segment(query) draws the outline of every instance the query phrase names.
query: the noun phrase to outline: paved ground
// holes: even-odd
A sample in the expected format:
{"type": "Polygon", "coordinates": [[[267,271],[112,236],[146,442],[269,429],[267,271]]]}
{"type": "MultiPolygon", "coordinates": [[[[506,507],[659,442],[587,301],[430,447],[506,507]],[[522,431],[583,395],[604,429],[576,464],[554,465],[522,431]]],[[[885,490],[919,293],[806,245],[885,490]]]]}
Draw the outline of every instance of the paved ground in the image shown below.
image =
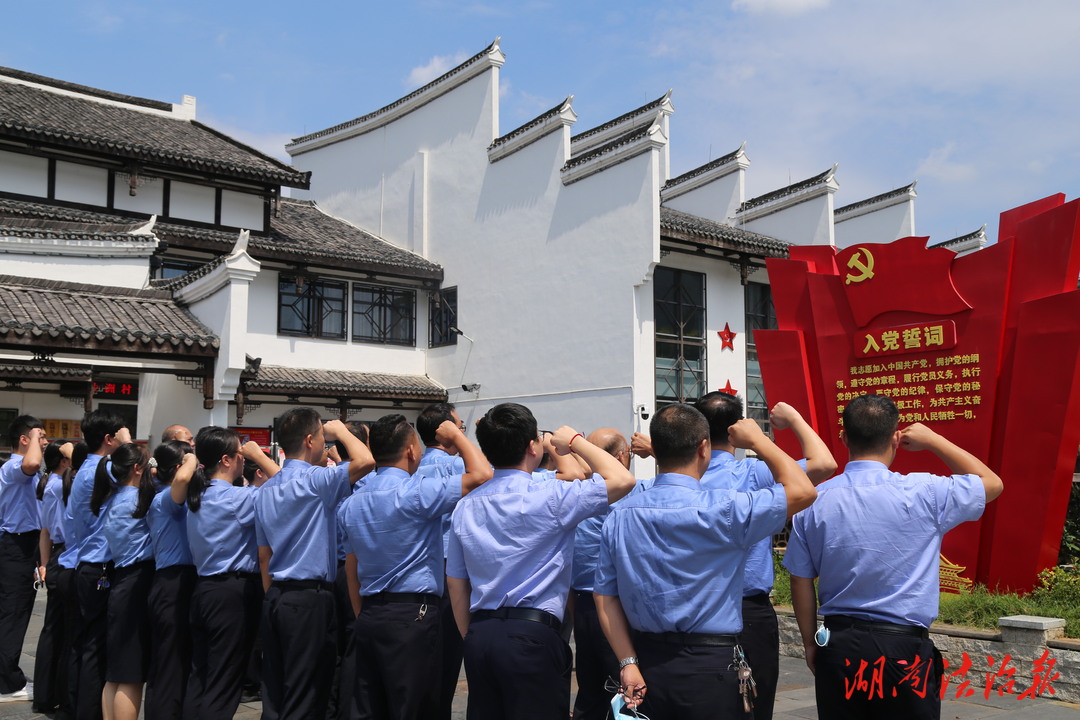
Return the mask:
{"type": "MultiPolygon", "coordinates": [[[[979,692],[975,697],[962,701],[951,700],[943,703],[942,720],[1080,720],[1080,706],[1043,699],[1029,699],[1019,700],[1014,696],[984,700],[979,692]]],[[[781,673],[774,713],[774,720],[812,720],[817,718],[812,677],[802,659],[781,657],[781,673]]],[[[23,671],[32,672],[35,651],[45,606],[45,592],[40,592],[24,645],[22,664],[23,671]]],[[[48,716],[32,713],[29,702],[0,704],[0,720],[23,720],[48,716]]],[[[467,689],[463,673],[455,701],[454,720],[464,720],[467,700],[467,689]]],[[[256,720],[262,714],[259,702],[241,706],[235,718],[246,720],[256,720]]]]}

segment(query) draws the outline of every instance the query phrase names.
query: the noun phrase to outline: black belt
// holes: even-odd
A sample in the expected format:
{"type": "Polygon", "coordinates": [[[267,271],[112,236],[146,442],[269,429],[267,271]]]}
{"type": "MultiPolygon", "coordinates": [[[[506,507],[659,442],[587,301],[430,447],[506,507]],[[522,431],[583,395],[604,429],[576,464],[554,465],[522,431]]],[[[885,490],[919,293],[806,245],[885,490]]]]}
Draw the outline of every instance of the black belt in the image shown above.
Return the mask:
{"type": "Polygon", "coordinates": [[[17,532],[13,532],[3,531],[3,534],[9,535],[20,538],[29,536],[35,534],[40,534],[41,530],[38,528],[25,531],[17,532]]]}
{"type": "Polygon", "coordinates": [[[78,563],[76,569],[81,570],[87,567],[95,567],[107,570],[113,569],[114,565],[112,560],[105,562],[82,561],[78,563]]]}
{"type": "Polygon", "coordinates": [[[762,604],[767,602],[771,604],[770,597],[768,593],[762,592],[744,596],[742,601],[762,604]]]}
{"type": "Polygon", "coordinates": [[[441,596],[429,593],[411,593],[382,592],[362,597],[362,604],[378,604],[397,603],[438,605],[441,601],[441,596]]]}
{"type": "Polygon", "coordinates": [[[731,647],[739,643],[736,635],[728,634],[691,633],[669,632],[654,633],[648,632],[638,632],[637,636],[644,640],[674,645],[693,646],[731,647]]]}
{"type": "Polygon", "coordinates": [[[533,608],[511,607],[502,607],[494,610],[478,610],[472,613],[472,620],[476,621],[488,619],[507,619],[524,620],[544,624],[561,633],[562,622],[549,612],[533,608]]]}
{"type": "Polygon", "coordinates": [[[228,571],[226,572],[204,576],[200,576],[202,579],[211,580],[240,579],[251,580],[259,580],[261,576],[257,573],[240,571],[228,571]]]}
{"type": "Polygon", "coordinates": [[[282,580],[274,580],[272,585],[282,590],[310,590],[315,589],[329,591],[333,590],[333,584],[329,582],[321,580],[297,580],[286,579],[282,580]]]}
{"type": "Polygon", "coordinates": [[[929,637],[928,629],[917,626],[883,622],[867,621],[843,615],[826,616],[824,620],[825,626],[831,630],[856,629],[873,632],[918,637],[925,639],[929,637]]]}

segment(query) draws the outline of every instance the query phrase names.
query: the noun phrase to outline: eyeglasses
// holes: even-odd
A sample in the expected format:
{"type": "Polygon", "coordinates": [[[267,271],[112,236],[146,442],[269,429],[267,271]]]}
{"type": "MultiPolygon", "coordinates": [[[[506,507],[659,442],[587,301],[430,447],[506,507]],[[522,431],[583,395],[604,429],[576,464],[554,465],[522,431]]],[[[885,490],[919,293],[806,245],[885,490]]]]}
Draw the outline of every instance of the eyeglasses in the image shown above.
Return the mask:
{"type": "MultiPolygon", "coordinates": [[[[611,701],[611,705],[614,718],[625,717],[633,717],[642,720],[650,720],[647,716],[639,712],[633,707],[627,707],[624,694],[625,688],[617,681],[610,677],[605,680],[604,688],[606,692],[614,693],[614,695],[611,701]]],[[[635,700],[642,700],[642,694],[646,688],[643,686],[640,688],[635,689],[632,695],[635,700]]]]}

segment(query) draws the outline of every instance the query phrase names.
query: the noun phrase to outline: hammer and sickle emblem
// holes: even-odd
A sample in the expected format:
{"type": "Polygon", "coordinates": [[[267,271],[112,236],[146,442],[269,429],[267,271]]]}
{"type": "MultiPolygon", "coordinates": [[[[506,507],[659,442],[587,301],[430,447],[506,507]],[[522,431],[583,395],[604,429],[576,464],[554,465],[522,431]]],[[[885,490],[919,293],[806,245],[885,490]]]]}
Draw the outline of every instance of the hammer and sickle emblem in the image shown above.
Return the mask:
{"type": "Polygon", "coordinates": [[[859,270],[858,274],[847,274],[845,280],[845,284],[858,283],[868,280],[874,277],[874,258],[868,248],[859,248],[849,259],[847,263],[848,267],[854,270],[859,270]]]}

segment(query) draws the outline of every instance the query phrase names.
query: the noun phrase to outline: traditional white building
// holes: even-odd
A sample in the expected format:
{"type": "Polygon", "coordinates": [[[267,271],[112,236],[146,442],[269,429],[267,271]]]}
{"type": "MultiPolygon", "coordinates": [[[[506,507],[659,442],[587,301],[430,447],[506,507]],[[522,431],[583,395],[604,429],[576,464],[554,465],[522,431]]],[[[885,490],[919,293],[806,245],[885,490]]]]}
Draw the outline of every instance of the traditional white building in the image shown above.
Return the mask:
{"type": "MultiPolygon", "coordinates": [[[[49,419],[76,420],[88,408],[106,401],[128,409],[142,439],[173,422],[267,428],[290,403],[325,405],[327,415],[371,420],[394,406],[409,414],[430,401],[449,397],[470,420],[495,403],[511,399],[531,406],[543,426],[643,428],[657,405],[723,388],[745,395],[752,416],[768,416],[751,331],[774,324],[764,260],[786,256],[790,243],[846,245],[914,235],[915,184],[834,210],[837,168],[758,197],[745,199],[746,146],[672,178],[669,157],[671,94],[576,135],[573,96],[509,133],[499,127],[499,74],[506,58],[496,42],[448,73],[384,108],[295,140],[287,147],[295,167],[282,164],[197,122],[193,98],[176,105],[130,97],[0,68],[0,413],[31,412],[49,419]]],[[[979,243],[978,233],[955,242],[979,243]]]]}

